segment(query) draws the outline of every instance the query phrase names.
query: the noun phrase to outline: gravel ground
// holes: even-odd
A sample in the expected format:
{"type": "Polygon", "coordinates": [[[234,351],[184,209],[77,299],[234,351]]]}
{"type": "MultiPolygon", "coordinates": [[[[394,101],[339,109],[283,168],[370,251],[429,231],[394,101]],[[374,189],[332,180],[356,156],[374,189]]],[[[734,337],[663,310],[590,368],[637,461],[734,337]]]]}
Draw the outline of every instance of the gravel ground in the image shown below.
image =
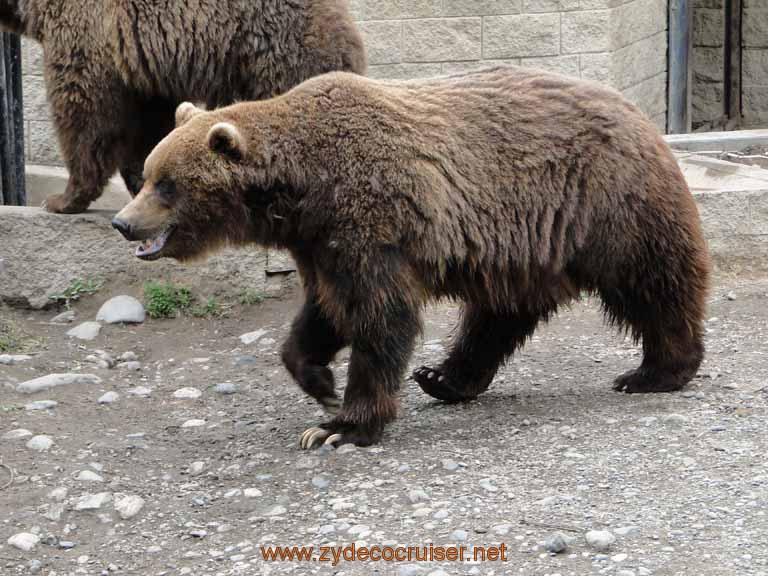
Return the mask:
{"type": "MultiPolygon", "coordinates": [[[[96,339],[84,342],[65,335],[74,325],[95,319],[97,309],[109,294],[100,293],[76,305],[73,325],[51,324],[52,314],[0,310],[6,322],[26,333],[29,359],[0,367],[0,487],[14,470],[14,482],[0,491],[0,573],[169,575],[370,574],[677,575],[765,575],[768,571],[768,278],[722,278],[713,292],[708,330],[708,355],[699,377],[681,394],[630,396],[611,391],[611,379],[640,362],[639,350],[603,326],[596,302],[581,302],[548,324],[497,378],[489,392],[470,404],[450,407],[431,400],[410,380],[403,387],[401,416],[377,447],[302,452],[297,445],[302,430],[325,419],[319,408],[300,394],[279,363],[279,346],[298,303],[296,297],[233,310],[229,318],[210,320],[185,318],[132,325],[103,325],[96,339]],[[261,559],[261,545],[340,546],[426,545],[507,546],[507,562],[344,562],[268,562],[261,559]],[[17,392],[17,384],[55,372],[96,375],[28,395],[17,392]],[[261,330],[247,346],[238,336],[261,330]]],[[[456,317],[456,307],[442,306],[428,310],[426,332],[411,365],[437,360],[456,317]]],[[[346,355],[334,365],[338,377],[346,375],[346,355]]]]}

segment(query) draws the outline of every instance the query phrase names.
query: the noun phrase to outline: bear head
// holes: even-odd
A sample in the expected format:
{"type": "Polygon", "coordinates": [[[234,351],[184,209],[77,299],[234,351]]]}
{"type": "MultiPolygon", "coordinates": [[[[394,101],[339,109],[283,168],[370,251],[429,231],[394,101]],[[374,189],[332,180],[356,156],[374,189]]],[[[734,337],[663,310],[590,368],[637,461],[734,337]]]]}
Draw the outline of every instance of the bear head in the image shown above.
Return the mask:
{"type": "Polygon", "coordinates": [[[241,245],[251,240],[252,231],[251,214],[247,203],[246,192],[253,184],[255,163],[249,151],[249,143],[237,126],[233,115],[225,110],[206,112],[189,103],[183,103],[176,110],[176,128],[158,144],[145,161],[143,186],[137,196],[114,217],[112,224],[127,240],[141,241],[135,255],[144,260],[172,257],[182,261],[198,259],[226,245],[241,245]]]}

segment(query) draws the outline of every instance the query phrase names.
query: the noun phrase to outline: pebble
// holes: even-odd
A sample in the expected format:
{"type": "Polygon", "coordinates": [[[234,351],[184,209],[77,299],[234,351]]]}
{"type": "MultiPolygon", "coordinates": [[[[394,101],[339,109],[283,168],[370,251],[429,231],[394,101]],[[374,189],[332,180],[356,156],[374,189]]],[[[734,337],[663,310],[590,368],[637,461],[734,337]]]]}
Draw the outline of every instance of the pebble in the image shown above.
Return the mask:
{"type": "Polygon", "coordinates": [[[18,355],[0,354],[0,365],[12,365],[16,364],[30,360],[33,356],[25,355],[18,355]]]}
{"type": "Polygon", "coordinates": [[[730,301],[735,301],[737,298],[736,293],[733,291],[729,291],[726,297],[730,301]]]}
{"type": "Polygon", "coordinates": [[[397,471],[399,473],[405,473],[410,471],[411,470],[411,466],[409,464],[405,463],[398,466],[397,471]]]}
{"type": "Polygon", "coordinates": [[[119,394],[113,391],[109,391],[104,394],[98,398],[97,402],[100,404],[110,404],[116,402],[119,398],[119,394]]]}
{"type": "Polygon", "coordinates": [[[145,397],[151,395],[152,390],[146,387],[142,386],[138,386],[134,388],[128,389],[128,393],[133,395],[145,397]]]}
{"type": "Polygon", "coordinates": [[[215,386],[215,392],[222,395],[229,395],[237,393],[237,385],[230,383],[220,383],[215,386]]]}
{"type": "Polygon", "coordinates": [[[258,363],[258,358],[254,356],[250,355],[238,355],[234,360],[234,365],[238,367],[242,367],[253,366],[258,363]]]}
{"type": "Polygon", "coordinates": [[[70,541],[59,541],[58,545],[60,549],[65,549],[65,550],[69,549],[73,549],[76,545],[74,542],[70,541]]]}
{"type": "Polygon", "coordinates": [[[204,530],[199,529],[197,530],[191,530],[189,533],[190,536],[201,539],[206,537],[208,533],[204,530]]]}
{"type": "Polygon", "coordinates": [[[561,534],[553,534],[546,539],[544,546],[547,551],[556,554],[563,552],[567,549],[567,544],[564,538],[561,534]]]}
{"type": "Polygon", "coordinates": [[[278,516],[286,513],[288,511],[287,510],[284,506],[280,505],[276,505],[270,509],[266,512],[265,513],[266,516],[278,516]]]}
{"type": "Polygon", "coordinates": [[[23,382],[16,386],[16,391],[25,394],[30,394],[53,388],[60,386],[84,384],[101,384],[101,379],[95,375],[79,373],[64,373],[60,374],[51,374],[23,382]]]}
{"type": "Polygon", "coordinates": [[[585,537],[587,544],[599,551],[605,551],[609,549],[616,539],[614,535],[609,531],[597,530],[593,530],[586,533],[585,537]]]}
{"type": "Polygon", "coordinates": [[[349,443],[339,446],[336,450],[336,454],[341,455],[346,454],[357,451],[358,447],[355,444],[349,443]]]}
{"type": "Polygon", "coordinates": [[[49,410],[57,406],[59,402],[51,400],[40,400],[29,403],[25,405],[25,410],[28,411],[49,410]]]}
{"type": "Polygon", "coordinates": [[[205,468],[205,462],[200,461],[196,461],[191,463],[188,470],[190,475],[196,476],[202,473],[205,468]]]}
{"type": "Polygon", "coordinates": [[[491,479],[487,478],[483,479],[482,478],[479,482],[480,487],[487,491],[492,492],[497,492],[498,488],[494,485],[493,484],[491,479]]]}
{"type": "Polygon", "coordinates": [[[76,314],[74,310],[68,310],[57,315],[53,317],[50,321],[52,323],[64,324],[73,322],[75,320],[76,314]]]}
{"type": "Polygon", "coordinates": [[[83,470],[77,475],[76,479],[80,481],[97,482],[103,482],[103,478],[98,474],[90,470],[83,470]]]}
{"type": "Polygon", "coordinates": [[[325,489],[330,485],[330,481],[320,476],[315,476],[317,477],[313,477],[311,482],[313,486],[319,489],[325,489]]]}
{"type": "Polygon", "coordinates": [[[668,414],[663,417],[663,421],[668,424],[676,425],[680,425],[685,424],[689,421],[688,417],[681,414],[668,414]]]}
{"type": "Polygon", "coordinates": [[[138,356],[132,351],[126,351],[118,357],[118,360],[125,362],[137,361],[138,360],[138,356]]]}
{"type": "Polygon", "coordinates": [[[433,518],[440,520],[445,519],[449,517],[449,511],[445,509],[440,509],[434,513],[433,518]]]}
{"type": "Polygon", "coordinates": [[[642,417],[638,419],[638,422],[646,426],[650,426],[658,420],[658,418],[653,416],[645,416],[647,417],[642,417]]]}
{"type": "Polygon", "coordinates": [[[141,370],[142,366],[140,362],[136,361],[124,361],[126,362],[121,362],[117,364],[117,368],[123,370],[133,371],[137,371],[141,370]]]}
{"type": "Polygon", "coordinates": [[[65,500],[69,490],[65,487],[59,487],[54,489],[48,493],[48,498],[58,502],[65,500]]]}
{"type": "Polygon", "coordinates": [[[247,488],[243,490],[243,495],[247,498],[254,498],[261,497],[262,495],[262,491],[257,488],[247,488]]]}
{"type": "Polygon", "coordinates": [[[626,536],[633,533],[638,531],[640,527],[634,526],[627,526],[623,527],[619,527],[614,530],[615,533],[621,536],[626,536]]]}
{"type": "Polygon", "coordinates": [[[611,557],[611,561],[618,563],[625,561],[628,557],[629,556],[625,553],[620,553],[622,554],[617,554],[611,557]]]}
{"type": "Polygon", "coordinates": [[[412,504],[416,504],[417,503],[426,501],[430,499],[429,495],[425,491],[421,489],[414,489],[409,492],[407,497],[412,504]]]}
{"type": "Polygon", "coordinates": [[[101,324],[97,322],[88,321],[83,323],[82,323],[66,332],[67,336],[78,339],[88,341],[95,339],[99,335],[101,328],[101,324]]]}
{"type": "Polygon", "coordinates": [[[112,495],[108,491],[95,494],[85,494],[80,497],[75,505],[75,511],[83,511],[98,510],[105,504],[112,500],[112,495]]]}
{"type": "Polygon", "coordinates": [[[7,432],[2,436],[2,440],[14,440],[26,438],[33,436],[32,432],[26,429],[19,428],[7,432]]]}
{"type": "Polygon", "coordinates": [[[255,331],[243,334],[238,338],[243,344],[248,345],[252,344],[256,342],[263,336],[267,333],[267,329],[260,329],[255,331]]]}
{"type": "Polygon", "coordinates": [[[41,572],[43,566],[41,560],[33,559],[35,560],[30,560],[27,566],[29,573],[33,574],[37,574],[41,572]]]}
{"type": "Polygon", "coordinates": [[[450,471],[454,471],[458,469],[460,466],[458,463],[450,459],[446,459],[442,460],[442,465],[443,469],[450,471]]]}
{"type": "Polygon", "coordinates": [[[50,449],[54,443],[52,439],[45,435],[38,435],[31,438],[26,444],[27,448],[37,451],[46,451],[50,449]]]}
{"type": "Polygon", "coordinates": [[[37,535],[26,532],[22,532],[12,536],[7,540],[7,544],[19,550],[26,552],[31,550],[39,543],[40,539],[37,535]]]}
{"type": "Polygon", "coordinates": [[[181,428],[192,428],[204,426],[206,423],[206,421],[202,419],[192,419],[185,421],[181,426],[181,428]]]}
{"type": "Polygon", "coordinates": [[[122,323],[143,323],[146,317],[146,313],[143,305],[136,298],[126,295],[120,295],[112,298],[103,304],[97,313],[96,320],[105,322],[109,324],[122,323]]]}
{"type": "Polygon", "coordinates": [[[126,520],[135,517],[143,508],[145,504],[145,500],[139,496],[135,495],[126,495],[116,500],[114,507],[121,519],[126,520]]]}
{"type": "Polygon", "coordinates": [[[462,542],[466,541],[468,536],[468,532],[464,530],[458,529],[452,532],[450,536],[451,539],[457,542],[462,542]]]}
{"type": "Polygon", "coordinates": [[[173,393],[173,397],[179,399],[197,399],[201,397],[202,393],[199,389],[192,387],[186,387],[177,390],[173,393]]]}

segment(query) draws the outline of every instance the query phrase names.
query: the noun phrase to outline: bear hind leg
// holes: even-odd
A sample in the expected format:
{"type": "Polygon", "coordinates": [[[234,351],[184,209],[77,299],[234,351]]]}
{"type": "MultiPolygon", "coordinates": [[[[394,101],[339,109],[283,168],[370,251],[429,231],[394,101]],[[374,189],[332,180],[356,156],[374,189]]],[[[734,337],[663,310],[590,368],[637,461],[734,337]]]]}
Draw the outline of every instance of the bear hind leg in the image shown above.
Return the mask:
{"type": "Polygon", "coordinates": [[[621,296],[619,292],[601,291],[606,312],[612,323],[626,326],[635,338],[642,340],[643,359],[639,368],[624,373],[616,379],[613,386],[614,390],[627,393],[647,393],[670,392],[682,389],[695,375],[703,359],[704,347],[702,334],[703,310],[703,293],[697,293],[694,287],[692,293],[682,289],[678,298],[665,298],[658,295],[649,302],[639,295],[634,300],[629,296],[621,296]]]}
{"type": "Polygon", "coordinates": [[[439,367],[434,368],[423,366],[414,371],[413,377],[424,392],[433,397],[446,402],[458,402],[471,400],[488,389],[498,369],[513,352],[522,346],[527,338],[531,336],[543,315],[521,309],[514,313],[499,313],[477,305],[467,304],[462,311],[461,327],[448,356],[439,367]]]}

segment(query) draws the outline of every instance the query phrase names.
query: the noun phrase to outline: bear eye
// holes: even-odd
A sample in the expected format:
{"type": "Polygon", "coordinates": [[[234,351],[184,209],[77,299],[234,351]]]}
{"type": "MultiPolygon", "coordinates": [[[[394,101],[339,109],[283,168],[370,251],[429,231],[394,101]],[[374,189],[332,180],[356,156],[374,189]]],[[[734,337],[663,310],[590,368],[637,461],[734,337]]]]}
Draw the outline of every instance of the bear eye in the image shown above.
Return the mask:
{"type": "Polygon", "coordinates": [[[170,180],[164,179],[158,182],[155,186],[155,192],[161,201],[167,204],[173,203],[176,195],[176,186],[174,182],[170,180]]]}

